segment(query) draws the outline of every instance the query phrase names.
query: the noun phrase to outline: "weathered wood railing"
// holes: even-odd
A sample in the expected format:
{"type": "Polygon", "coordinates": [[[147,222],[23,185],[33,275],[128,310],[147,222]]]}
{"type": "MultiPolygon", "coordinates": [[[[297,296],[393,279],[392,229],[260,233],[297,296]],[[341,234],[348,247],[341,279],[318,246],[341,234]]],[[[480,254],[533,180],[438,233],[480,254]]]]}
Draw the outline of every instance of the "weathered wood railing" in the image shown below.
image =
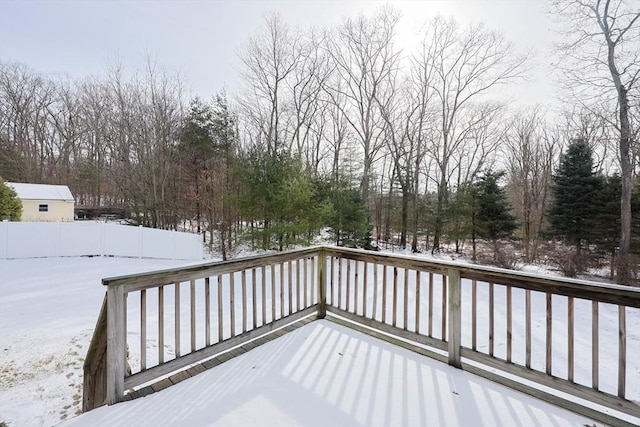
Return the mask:
{"type": "Polygon", "coordinates": [[[374,335],[438,359],[442,361],[612,425],[627,424],[624,420],[595,409],[587,401],[630,415],[640,420],[640,289],[621,286],[537,276],[507,270],[336,248],[324,248],[327,259],[327,311],[355,323],[383,333],[374,335]],[[616,375],[604,378],[599,374],[604,365],[615,366],[616,375]],[[554,392],[544,391],[544,386],[579,399],[563,398],[554,392]],[[634,333],[633,348],[629,353],[627,336],[634,333]],[[582,317],[576,321],[577,304],[582,317]],[[635,322],[627,326],[627,314],[635,322]]]}
{"type": "Polygon", "coordinates": [[[104,279],[102,284],[108,287],[105,300],[85,362],[83,410],[87,411],[106,403],[111,404],[123,400],[125,391],[181,369],[276,329],[322,310],[319,306],[318,275],[322,276],[322,262],[318,263],[320,248],[312,248],[297,251],[120,277],[104,279]]]}
{"type": "Polygon", "coordinates": [[[125,391],[187,366],[314,313],[321,319],[328,313],[333,320],[554,403],[609,424],[625,424],[625,416],[640,417],[640,289],[537,276],[499,269],[330,247],[317,247],[292,252],[103,280],[109,289],[85,363],[84,410],[123,399],[125,391]],[[127,375],[126,360],[127,346],[131,346],[131,356],[132,373],[127,375]],[[616,375],[600,376],[603,367],[615,366],[616,375]],[[181,301],[189,300],[188,313],[180,312],[181,301]],[[151,292],[158,302],[151,311],[148,302],[151,292]],[[157,345],[155,356],[146,349],[157,345]],[[555,390],[569,395],[562,398],[555,390]],[[164,324],[171,319],[173,328],[164,324]]]}

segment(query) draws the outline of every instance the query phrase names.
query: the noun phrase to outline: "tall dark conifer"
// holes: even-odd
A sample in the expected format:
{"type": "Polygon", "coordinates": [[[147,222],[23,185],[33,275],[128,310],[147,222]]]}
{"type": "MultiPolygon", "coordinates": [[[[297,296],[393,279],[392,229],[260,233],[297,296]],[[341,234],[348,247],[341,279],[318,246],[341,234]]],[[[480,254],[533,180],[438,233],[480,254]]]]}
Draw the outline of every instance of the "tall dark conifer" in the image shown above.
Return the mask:
{"type": "Polygon", "coordinates": [[[475,185],[475,190],[474,194],[476,211],[473,220],[474,234],[491,241],[494,247],[494,264],[498,264],[499,246],[499,240],[510,237],[517,227],[516,217],[511,213],[511,207],[508,201],[504,188],[499,185],[499,180],[504,176],[504,172],[486,172],[475,185]]]}
{"type": "Polygon", "coordinates": [[[586,244],[595,242],[596,236],[598,209],[597,210],[598,196],[603,186],[603,178],[594,171],[592,155],[592,151],[587,141],[583,139],[578,139],[571,142],[566,151],[560,158],[560,163],[553,178],[552,191],[552,201],[547,216],[550,226],[548,232],[553,236],[574,247],[578,255],[586,244]]]}

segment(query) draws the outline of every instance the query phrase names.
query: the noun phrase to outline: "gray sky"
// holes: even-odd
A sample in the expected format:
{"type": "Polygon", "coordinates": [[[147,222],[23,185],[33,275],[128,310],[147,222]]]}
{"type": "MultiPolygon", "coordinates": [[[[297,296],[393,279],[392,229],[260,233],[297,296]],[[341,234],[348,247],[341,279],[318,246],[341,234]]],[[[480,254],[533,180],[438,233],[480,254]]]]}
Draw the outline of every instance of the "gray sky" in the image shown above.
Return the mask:
{"type": "Polygon", "coordinates": [[[344,17],[354,17],[362,12],[367,13],[386,3],[392,3],[402,14],[398,43],[407,49],[417,40],[416,33],[424,22],[437,14],[454,17],[462,23],[482,20],[488,27],[499,30],[523,52],[534,48],[539,66],[529,82],[513,90],[511,94],[527,103],[550,102],[553,91],[545,62],[552,36],[550,18],[544,12],[545,0],[525,0],[373,1],[262,1],[150,0],[126,1],[82,0],[70,1],[0,0],[0,60],[23,62],[39,72],[66,74],[75,77],[105,74],[109,66],[119,62],[128,70],[140,68],[148,55],[171,73],[180,72],[194,94],[207,98],[224,87],[234,92],[239,82],[237,53],[249,36],[260,28],[266,13],[277,12],[291,25],[304,29],[313,26],[328,27],[339,23],[344,17]]]}

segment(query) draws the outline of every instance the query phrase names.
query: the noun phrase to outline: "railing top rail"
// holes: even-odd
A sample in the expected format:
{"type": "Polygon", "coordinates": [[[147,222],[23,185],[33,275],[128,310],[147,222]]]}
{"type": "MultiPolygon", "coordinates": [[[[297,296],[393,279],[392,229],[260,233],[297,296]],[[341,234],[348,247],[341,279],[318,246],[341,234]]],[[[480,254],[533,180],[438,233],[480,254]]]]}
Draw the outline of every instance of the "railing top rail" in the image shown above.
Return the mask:
{"type": "Polygon", "coordinates": [[[303,256],[312,256],[322,251],[331,256],[340,256],[356,260],[386,264],[411,269],[445,274],[447,269],[454,268],[460,272],[462,278],[508,285],[520,288],[563,295],[640,308],[640,288],[613,284],[607,284],[584,280],[547,276],[461,262],[438,260],[429,260],[409,255],[387,254],[333,246],[314,246],[273,254],[261,255],[220,262],[209,262],[188,266],[143,273],[107,278],[101,280],[104,286],[126,285],[125,291],[128,292],[167,284],[240,271],[245,269],[265,266],[297,259],[303,256]]]}
{"type": "Polygon", "coordinates": [[[520,288],[563,295],[640,308],[640,288],[621,285],[600,283],[591,281],[558,277],[552,277],[487,266],[482,266],[460,262],[440,260],[428,260],[409,255],[386,254],[339,247],[323,247],[328,256],[341,256],[356,260],[382,263],[416,270],[440,273],[446,273],[446,269],[453,268],[459,271],[462,278],[508,285],[520,288]]]}
{"type": "Polygon", "coordinates": [[[149,272],[111,277],[102,279],[102,284],[106,286],[125,285],[125,292],[130,292],[176,282],[180,282],[240,271],[246,269],[272,265],[276,263],[297,259],[304,256],[312,256],[321,251],[322,247],[316,246],[273,254],[260,255],[232,260],[201,263],[193,265],[153,271],[149,272]]]}

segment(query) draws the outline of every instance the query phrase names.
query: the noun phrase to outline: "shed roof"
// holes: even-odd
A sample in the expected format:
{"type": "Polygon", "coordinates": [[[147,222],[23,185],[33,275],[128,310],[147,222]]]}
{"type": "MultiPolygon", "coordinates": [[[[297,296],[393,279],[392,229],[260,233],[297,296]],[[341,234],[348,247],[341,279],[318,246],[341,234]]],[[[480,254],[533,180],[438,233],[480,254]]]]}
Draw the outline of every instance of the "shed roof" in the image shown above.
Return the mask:
{"type": "Polygon", "coordinates": [[[64,185],[35,184],[29,183],[17,183],[7,182],[7,184],[14,189],[21,200],[51,200],[74,201],[74,198],[68,186],[64,185]]]}

